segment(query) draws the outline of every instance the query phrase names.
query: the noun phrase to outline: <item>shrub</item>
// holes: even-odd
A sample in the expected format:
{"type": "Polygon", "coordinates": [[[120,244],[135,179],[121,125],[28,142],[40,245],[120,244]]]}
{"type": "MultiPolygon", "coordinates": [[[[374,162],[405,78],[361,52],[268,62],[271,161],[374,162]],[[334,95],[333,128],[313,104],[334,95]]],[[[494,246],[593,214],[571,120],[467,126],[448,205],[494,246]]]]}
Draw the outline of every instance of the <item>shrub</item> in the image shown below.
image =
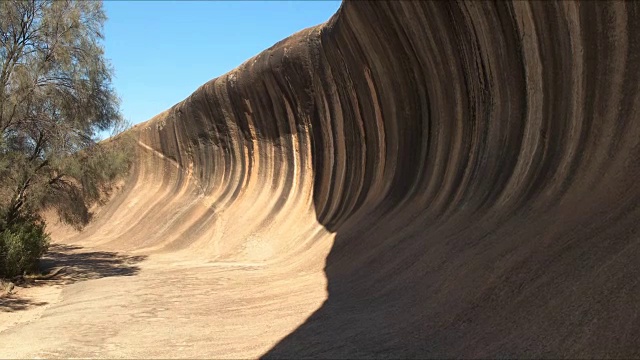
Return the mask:
{"type": "Polygon", "coordinates": [[[0,225],[0,277],[9,278],[29,272],[33,272],[37,271],[39,258],[44,255],[48,248],[50,237],[45,231],[45,225],[42,220],[34,216],[24,216],[13,221],[11,225],[5,226],[0,225]]]}

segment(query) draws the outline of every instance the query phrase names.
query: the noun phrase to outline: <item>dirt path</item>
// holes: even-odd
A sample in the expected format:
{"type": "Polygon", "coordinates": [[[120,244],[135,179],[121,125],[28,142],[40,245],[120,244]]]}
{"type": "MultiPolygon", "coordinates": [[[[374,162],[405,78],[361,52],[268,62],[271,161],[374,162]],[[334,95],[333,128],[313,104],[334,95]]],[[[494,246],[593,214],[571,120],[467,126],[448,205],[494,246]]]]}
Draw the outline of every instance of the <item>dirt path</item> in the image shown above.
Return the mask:
{"type": "Polygon", "coordinates": [[[32,322],[40,318],[45,311],[54,304],[58,303],[61,299],[62,285],[52,285],[48,286],[29,288],[16,287],[10,294],[4,294],[0,296],[0,338],[2,333],[20,324],[32,322]]]}
{"type": "Polygon", "coordinates": [[[160,257],[145,258],[114,253],[66,247],[57,249],[59,258],[51,261],[65,263],[73,269],[84,269],[84,274],[70,272],[54,281],[18,289],[11,297],[12,301],[5,299],[0,304],[0,358],[13,358],[54,357],[59,358],[114,358],[137,357],[174,358],[179,357],[235,358],[258,357],[305,321],[308,316],[321,305],[326,296],[324,277],[322,271],[305,273],[293,278],[284,276],[274,268],[248,263],[211,263],[187,261],[169,261],[160,257]]]}

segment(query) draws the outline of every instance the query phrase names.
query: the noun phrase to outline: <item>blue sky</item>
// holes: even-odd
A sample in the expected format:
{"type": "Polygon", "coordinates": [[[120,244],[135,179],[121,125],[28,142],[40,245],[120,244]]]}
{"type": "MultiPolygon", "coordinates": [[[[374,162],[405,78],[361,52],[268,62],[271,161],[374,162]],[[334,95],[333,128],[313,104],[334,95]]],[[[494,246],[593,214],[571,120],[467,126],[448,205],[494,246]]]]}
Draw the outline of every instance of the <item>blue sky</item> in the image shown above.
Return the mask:
{"type": "Polygon", "coordinates": [[[329,19],[340,6],[340,1],[300,1],[296,2],[276,1],[200,1],[186,2],[160,1],[156,2],[140,1],[104,1],[104,8],[108,18],[105,26],[105,55],[111,62],[115,70],[114,86],[122,101],[121,108],[124,117],[134,124],[145,121],[182,100],[207,81],[225,73],[282,39],[302,29],[319,24],[329,19]]]}

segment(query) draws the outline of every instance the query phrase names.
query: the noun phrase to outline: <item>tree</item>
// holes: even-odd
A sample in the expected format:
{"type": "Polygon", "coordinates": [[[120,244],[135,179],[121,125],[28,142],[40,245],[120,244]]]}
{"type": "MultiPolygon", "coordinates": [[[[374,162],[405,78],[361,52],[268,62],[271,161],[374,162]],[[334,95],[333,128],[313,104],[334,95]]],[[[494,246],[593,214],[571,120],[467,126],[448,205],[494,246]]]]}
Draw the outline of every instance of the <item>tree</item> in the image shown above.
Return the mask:
{"type": "Polygon", "coordinates": [[[105,15],[100,1],[84,1],[2,0],[0,7],[0,234],[22,219],[31,219],[42,209],[51,207],[56,209],[62,220],[77,227],[83,227],[90,219],[89,206],[100,200],[118,177],[128,170],[130,146],[123,146],[123,137],[100,142],[98,136],[106,131],[118,132],[124,129],[125,123],[119,112],[119,102],[111,82],[113,71],[105,57],[102,45],[105,15]]]}

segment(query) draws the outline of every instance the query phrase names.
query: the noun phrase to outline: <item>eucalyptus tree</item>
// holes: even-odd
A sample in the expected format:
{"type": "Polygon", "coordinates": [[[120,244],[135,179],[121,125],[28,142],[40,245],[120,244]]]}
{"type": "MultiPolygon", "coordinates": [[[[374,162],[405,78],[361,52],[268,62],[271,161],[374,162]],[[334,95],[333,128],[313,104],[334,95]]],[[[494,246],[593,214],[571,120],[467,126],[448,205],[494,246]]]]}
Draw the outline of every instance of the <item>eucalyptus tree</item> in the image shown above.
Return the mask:
{"type": "Polygon", "coordinates": [[[119,111],[119,101],[112,85],[113,70],[105,57],[102,42],[104,38],[103,29],[106,18],[100,1],[83,1],[1,0],[0,5],[0,233],[27,219],[32,222],[38,219],[38,212],[45,208],[55,208],[63,221],[81,227],[90,220],[89,207],[107,192],[119,176],[128,170],[130,147],[112,139],[100,142],[98,137],[108,131],[116,133],[124,129],[125,123],[119,111]]]}

